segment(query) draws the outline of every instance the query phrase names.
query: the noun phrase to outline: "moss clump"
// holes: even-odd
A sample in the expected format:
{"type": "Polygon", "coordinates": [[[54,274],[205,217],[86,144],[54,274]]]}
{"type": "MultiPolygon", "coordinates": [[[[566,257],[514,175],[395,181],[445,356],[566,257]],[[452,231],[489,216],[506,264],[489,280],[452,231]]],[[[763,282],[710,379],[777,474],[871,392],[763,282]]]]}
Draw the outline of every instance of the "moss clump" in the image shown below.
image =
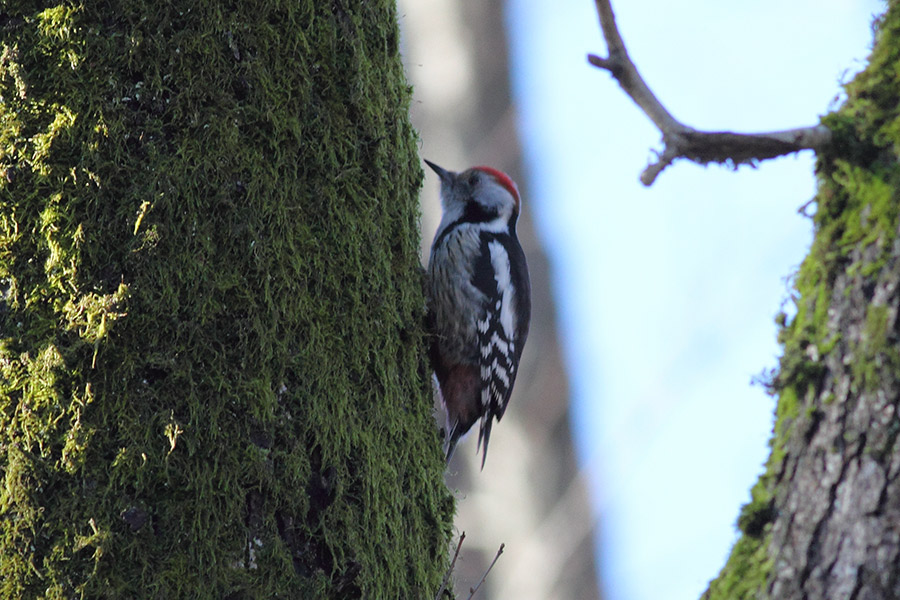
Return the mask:
{"type": "Polygon", "coordinates": [[[442,481],[442,462],[433,421],[421,323],[423,301],[418,272],[417,192],[421,177],[413,132],[407,118],[409,95],[398,56],[398,34],[392,2],[290,2],[275,1],[166,3],[126,0],[83,4],[18,2],[0,17],[0,396],[0,597],[409,598],[433,595],[443,574],[454,505],[442,481]]]}
{"type": "Polygon", "coordinates": [[[833,391],[824,387],[831,353],[850,357],[853,393],[880,388],[883,374],[900,372],[900,359],[895,338],[888,325],[888,307],[872,302],[876,282],[896,258],[897,224],[900,217],[900,53],[900,5],[893,3],[877,25],[876,43],[866,69],[846,86],[848,100],[837,112],[822,119],[835,135],[832,147],[819,156],[814,242],[796,277],[797,313],[791,323],[784,323],[779,338],[784,347],[779,372],[771,388],[778,397],[771,456],[738,521],[742,533],[725,567],[703,596],[709,599],[753,599],[767,597],[772,569],[772,525],[779,516],[779,501],[791,477],[783,472],[792,448],[799,448],[815,430],[825,411],[833,409],[837,400],[833,391]],[[835,326],[835,314],[861,306],[865,308],[863,332],[853,340],[835,326]]]}
{"type": "Polygon", "coordinates": [[[760,580],[764,582],[773,563],[767,554],[767,546],[765,540],[754,536],[744,535],[737,541],[726,564],[720,577],[710,583],[709,589],[702,595],[702,600],[711,600],[717,598],[736,600],[754,600],[759,597],[760,580]]]}

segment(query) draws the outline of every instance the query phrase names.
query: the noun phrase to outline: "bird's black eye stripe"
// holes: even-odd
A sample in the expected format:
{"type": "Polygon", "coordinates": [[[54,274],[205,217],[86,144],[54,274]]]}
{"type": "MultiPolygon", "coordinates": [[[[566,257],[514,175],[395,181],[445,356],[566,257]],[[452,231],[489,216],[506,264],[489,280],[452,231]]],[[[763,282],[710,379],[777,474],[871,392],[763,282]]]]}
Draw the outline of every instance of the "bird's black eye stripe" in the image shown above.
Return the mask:
{"type": "Polygon", "coordinates": [[[439,246],[447,235],[461,225],[466,225],[472,223],[487,223],[497,218],[501,214],[495,209],[488,209],[477,202],[471,197],[468,201],[461,217],[449,224],[434,241],[433,246],[439,246]]]}
{"type": "Polygon", "coordinates": [[[481,204],[473,199],[466,203],[462,220],[469,223],[479,223],[493,221],[498,215],[497,210],[491,210],[487,209],[481,204]]]}
{"type": "Polygon", "coordinates": [[[496,209],[493,210],[487,209],[472,198],[467,201],[464,210],[463,215],[445,228],[436,238],[433,243],[434,248],[439,246],[448,234],[455,230],[458,226],[466,224],[491,222],[500,215],[496,209]]]}

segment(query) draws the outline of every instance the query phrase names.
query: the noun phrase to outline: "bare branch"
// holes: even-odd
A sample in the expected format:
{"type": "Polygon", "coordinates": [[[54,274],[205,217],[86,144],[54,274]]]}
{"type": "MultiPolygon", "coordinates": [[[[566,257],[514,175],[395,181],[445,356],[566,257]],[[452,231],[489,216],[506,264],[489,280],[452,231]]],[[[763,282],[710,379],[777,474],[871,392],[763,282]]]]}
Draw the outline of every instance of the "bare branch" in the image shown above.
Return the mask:
{"type": "Polygon", "coordinates": [[[467,600],[472,600],[475,594],[482,584],[485,582],[488,575],[503,552],[506,544],[501,543],[501,544],[493,560],[487,569],[479,583],[473,588],[470,588],[470,594],[467,600]]]}
{"type": "Polygon", "coordinates": [[[440,587],[435,597],[435,600],[440,600],[442,595],[445,590],[453,571],[465,537],[465,532],[462,532],[459,539],[455,552],[450,565],[443,579],[440,587]]]}
{"type": "Polygon", "coordinates": [[[665,109],[646,84],[629,56],[616,24],[614,15],[609,0],[594,0],[600,19],[601,28],[608,45],[609,58],[604,60],[594,55],[589,55],[589,61],[596,66],[608,70],[616,79],[625,92],[635,101],[660,130],[665,131],[669,130],[673,131],[686,129],[665,109]]]}
{"type": "Polygon", "coordinates": [[[640,180],[646,186],[650,186],[659,174],[675,160],[679,156],[674,145],[666,144],[666,148],[662,154],[658,154],[659,160],[647,167],[641,175],[640,180]]]}
{"type": "Polygon", "coordinates": [[[831,131],[821,125],[775,132],[748,134],[728,132],[706,132],[697,130],[683,124],[672,116],[648,87],[629,56],[617,27],[614,14],[609,0],[594,0],[603,34],[608,46],[609,57],[603,58],[589,53],[588,60],[592,65],[610,72],[622,88],[653,122],[663,135],[664,151],[660,153],[656,162],[648,166],[641,176],[641,182],[647,186],[651,185],[660,173],[676,159],[685,158],[701,164],[712,162],[727,163],[736,166],[743,164],[755,164],[759,161],[784,155],[806,149],[821,150],[831,142],[831,131]]]}

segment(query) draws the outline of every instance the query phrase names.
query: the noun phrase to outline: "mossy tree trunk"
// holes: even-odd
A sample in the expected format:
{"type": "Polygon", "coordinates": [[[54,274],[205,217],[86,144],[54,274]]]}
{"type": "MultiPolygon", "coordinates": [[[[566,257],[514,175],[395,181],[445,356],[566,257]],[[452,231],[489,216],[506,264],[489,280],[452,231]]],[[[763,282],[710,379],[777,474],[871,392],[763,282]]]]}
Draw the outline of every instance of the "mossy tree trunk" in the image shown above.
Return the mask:
{"type": "Polygon", "coordinates": [[[771,382],[778,399],[771,457],[738,521],[742,534],[719,578],[712,582],[704,599],[844,600],[900,598],[900,318],[900,46],[900,2],[892,0],[877,27],[876,41],[868,67],[847,86],[847,101],[841,109],[823,119],[837,137],[832,151],[819,157],[814,243],[795,278],[797,315],[783,326],[781,338],[784,348],[780,369],[771,382]]]}
{"type": "Polygon", "coordinates": [[[0,597],[172,598],[413,598],[433,596],[444,572],[453,506],[443,480],[421,329],[423,302],[418,264],[417,191],[422,175],[407,114],[409,93],[398,57],[398,34],[392,2],[236,1],[159,2],[148,0],[40,3],[21,0],[0,9],[0,482],[0,597]]]}

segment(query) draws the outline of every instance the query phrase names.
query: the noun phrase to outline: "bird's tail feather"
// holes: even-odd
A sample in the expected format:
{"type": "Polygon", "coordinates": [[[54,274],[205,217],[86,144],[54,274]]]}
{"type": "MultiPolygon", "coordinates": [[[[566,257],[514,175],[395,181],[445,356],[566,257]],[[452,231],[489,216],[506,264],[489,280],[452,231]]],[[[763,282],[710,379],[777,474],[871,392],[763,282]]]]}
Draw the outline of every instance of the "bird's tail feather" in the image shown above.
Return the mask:
{"type": "Polygon", "coordinates": [[[483,447],[483,454],[481,468],[483,470],[486,460],[488,446],[493,420],[489,414],[483,417],[482,420],[479,435],[478,444],[476,452],[483,447]]]}

